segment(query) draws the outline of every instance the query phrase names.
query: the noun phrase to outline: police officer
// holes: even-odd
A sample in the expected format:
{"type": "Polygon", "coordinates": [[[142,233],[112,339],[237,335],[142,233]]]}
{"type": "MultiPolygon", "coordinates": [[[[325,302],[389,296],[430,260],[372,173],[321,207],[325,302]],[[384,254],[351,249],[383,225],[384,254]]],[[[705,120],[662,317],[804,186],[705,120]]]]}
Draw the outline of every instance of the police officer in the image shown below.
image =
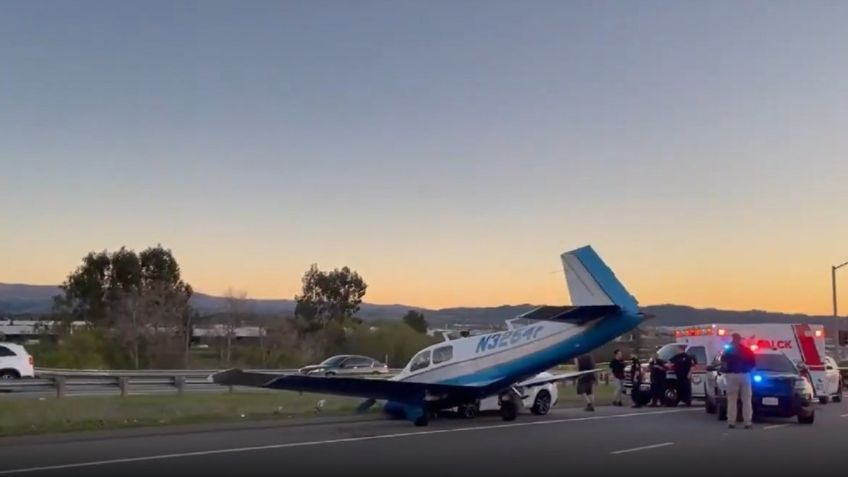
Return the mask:
{"type": "Polygon", "coordinates": [[[744,425],[745,429],[750,429],[752,425],[753,410],[752,405],[752,387],[750,374],[756,364],[754,353],[742,343],[741,336],[735,332],[732,336],[732,342],[722,355],[721,360],[721,368],[725,375],[727,387],[727,404],[728,428],[735,428],[737,416],[737,401],[741,398],[744,425]]]}
{"type": "Polygon", "coordinates": [[[675,382],[679,401],[684,403],[689,408],[692,402],[691,381],[691,370],[696,361],[682,349],[681,352],[672,357],[669,361],[673,364],[676,377],[675,382]]]}
{"type": "Polygon", "coordinates": [[[655,353],[649,364],[650,368],[651,386],[651,402],[649,407],[654,407],[661,406],[663,402],[666,388],[667,363],[659,357],[659,353],[655,353]]]}

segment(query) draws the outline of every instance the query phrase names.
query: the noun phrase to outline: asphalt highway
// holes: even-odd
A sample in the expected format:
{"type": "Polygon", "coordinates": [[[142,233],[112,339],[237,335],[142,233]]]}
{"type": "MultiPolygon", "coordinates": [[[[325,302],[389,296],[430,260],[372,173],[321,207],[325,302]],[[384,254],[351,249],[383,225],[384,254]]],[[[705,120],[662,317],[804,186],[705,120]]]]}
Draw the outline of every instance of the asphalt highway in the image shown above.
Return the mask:
{"type": "Polygon", "coordinates": [[[502,422],[498,416],[481,416],[474,420],[438,419],[423,429],[395,420],[325,421],[303,425],[268,423],[263,426],[206,428],[192,431],[147,430],[123,431],[77,438],[59,435],[0,440],[0,475],[56,476],[61,475],[99,476],[230,475],[371,475],[411,476],[416,475],[558,475],[794,475],[815,473],[842,475],[848,462],[848,407],[844,404],[819,405],[814,425],[799,425],[793,420],[775,419],[755,423],[754,430],[731,429],[701,408],[643,409],[601,407],[594,414],[577,409],[557,409],[544,418],[523,414],[514,422],[502,422]]]}

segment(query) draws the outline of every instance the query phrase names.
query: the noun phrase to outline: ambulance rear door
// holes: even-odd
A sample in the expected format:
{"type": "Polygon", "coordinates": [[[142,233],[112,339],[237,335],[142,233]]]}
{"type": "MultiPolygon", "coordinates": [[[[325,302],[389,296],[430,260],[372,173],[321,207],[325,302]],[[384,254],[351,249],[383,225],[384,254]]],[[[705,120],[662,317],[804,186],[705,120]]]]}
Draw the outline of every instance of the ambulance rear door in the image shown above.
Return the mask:
{"type": "Polygon", "coordinates": [[[825,356],[825,346],[824,331],[822,325],[794,324],[792,327],[795,339],[795,343],[800,354],[800,358],[808,371],[812,382],[816,397],[827,396],[827,383],[826,368],[824,360],[825,356]]]}

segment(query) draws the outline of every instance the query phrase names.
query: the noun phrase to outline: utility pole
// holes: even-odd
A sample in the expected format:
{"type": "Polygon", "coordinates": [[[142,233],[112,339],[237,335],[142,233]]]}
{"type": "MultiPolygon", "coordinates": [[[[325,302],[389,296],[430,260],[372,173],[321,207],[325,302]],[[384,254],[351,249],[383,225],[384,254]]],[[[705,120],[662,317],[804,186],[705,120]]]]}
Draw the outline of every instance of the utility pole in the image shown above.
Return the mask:
{"type": "Polygon", "coordinates": [[[837,288],[836,281],[836,271],[839,269],[848,265],[848,261],[839,265],[832,266],[832,289],[833,311],[833,317],[836,318],[838,317],[837,288]]]}

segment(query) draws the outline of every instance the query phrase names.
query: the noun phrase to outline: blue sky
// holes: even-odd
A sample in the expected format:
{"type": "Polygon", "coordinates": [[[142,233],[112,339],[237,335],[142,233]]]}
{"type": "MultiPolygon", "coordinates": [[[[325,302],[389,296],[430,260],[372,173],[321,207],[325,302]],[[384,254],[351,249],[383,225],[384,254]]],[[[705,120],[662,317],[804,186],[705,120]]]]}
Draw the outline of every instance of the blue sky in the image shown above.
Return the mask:
{"type": "Polygon", "coordinates": [[[567,301],[558,262],[559,252],[591,242],[645,303],[672,302],[726,307],[828,312],[830,264],[848,259],[848,134],[848,4],[841,2],[597,2],[536,1],[68,2],[10,1],[0,6],[0,227],[16,232],[0,237],[0,282],[58,283],[88,250],[161,244],[173,249],[195,287],[216,294],[233,285],[255,296],[291,296],[297,291],[300,275],[312,261],[324,267],[349,265],[363,272],[370,284],[369,300],[434,306],[567,301]]]}

